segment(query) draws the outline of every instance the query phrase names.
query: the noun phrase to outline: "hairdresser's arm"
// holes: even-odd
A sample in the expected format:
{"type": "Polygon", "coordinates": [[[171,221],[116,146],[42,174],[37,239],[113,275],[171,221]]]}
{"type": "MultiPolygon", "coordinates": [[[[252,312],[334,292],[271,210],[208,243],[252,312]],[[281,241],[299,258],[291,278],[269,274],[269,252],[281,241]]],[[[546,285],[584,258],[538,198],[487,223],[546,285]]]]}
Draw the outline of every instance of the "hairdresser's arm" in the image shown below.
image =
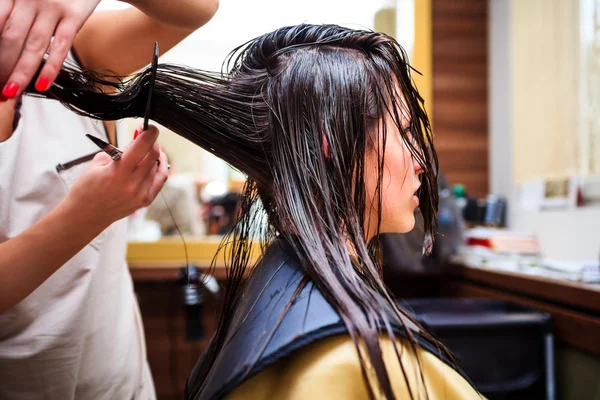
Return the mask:
{"type": "Polygon", "coordinates": [[[66,198],[47,215],[16,237],[0,244],[0,314],[15,305],[27,296],[113,222],[125,217],[140,207],[147,206],[161,189],[168,176],[166,156],[159,149],[156,143],[158,130],[154,127],[143,132],[125,151],[120,161],[114,162],[106,153],[99,153],[75,183],[66,198]],[[161,161],[157,167],[156,159],[161,161]]]}
{"type": "Polygon", "coordinates": [[[217,11],[219,0],[128,0],[134,7],[125,10],[101,12],[93,14],[84,25],[75,39],[74,47],[83,65],[88,68],[99,70],[109,70],[121,75],[127,75],[149,64],[151,59],[154,42],[158,40],[161,54],[165,53],[195,30],[209,21],[217,11]]]}

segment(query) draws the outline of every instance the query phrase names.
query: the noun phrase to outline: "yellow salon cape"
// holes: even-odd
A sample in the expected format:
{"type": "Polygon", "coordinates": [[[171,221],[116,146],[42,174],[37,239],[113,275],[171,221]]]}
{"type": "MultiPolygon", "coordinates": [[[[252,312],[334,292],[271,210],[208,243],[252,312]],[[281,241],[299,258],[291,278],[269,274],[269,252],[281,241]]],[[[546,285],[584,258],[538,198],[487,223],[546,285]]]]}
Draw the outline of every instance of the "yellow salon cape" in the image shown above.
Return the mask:
{"type": "MultiPolygon", "coordinates": [[[[242,384],[224,398],[228,400],[311,400],[326,399],[365,400],[369,399],[368,389],[362,374],[357,352],[353,342],[348,335],[323,339],[300,350],[277,362],[242,384]]],[[[407,340],[397,339],[402,364],[407,374],[408,386],[404,377],[391,341],[387,338],[381,338],[381,348],[396,400],[411,399],[410,391],[413,395],[413,399],[448,400],[477,400],[484,399],[461,375],[433,354],[417,346],[417,355],[412,351],[407,340]],[[426,390],[420,376],[422,370],[426,390]]],[[[384,399],[384,395],[379,395],[377,399],[384,399]]]]}

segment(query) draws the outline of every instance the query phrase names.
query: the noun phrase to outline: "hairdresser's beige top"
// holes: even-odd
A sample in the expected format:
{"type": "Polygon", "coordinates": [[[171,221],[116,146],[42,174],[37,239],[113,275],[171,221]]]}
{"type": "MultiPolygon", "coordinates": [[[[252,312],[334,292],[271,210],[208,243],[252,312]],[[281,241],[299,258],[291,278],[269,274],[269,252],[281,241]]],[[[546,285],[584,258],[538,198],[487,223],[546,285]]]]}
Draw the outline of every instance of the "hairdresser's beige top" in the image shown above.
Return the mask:
{"type": "MultiPolygon", "coordinates": [[[[12,309],[0,315],[0,399],[93,400],[128,400],[133,398],[143,380],[146,356],[142,325],[126,262],[127,223],[123,220],[113,224],[63,266],[30,295],[12,309]]],[[[107,140],[103,124],[76,115],[54,101],[25,97],[23,101],[19,126],[10,138],[0,144],[0,243],[14,237],[44,216],[64,198],[73,183],[89,162],[58,173],[55,166],[99,151],[84,135],[89,133],[107,140]]],[[[146,399],[155,397],[150,379],[145,387],[152,393],[136,397],[146,399]]],[[[30,246],[35,252],[35,242],[30,246]]]]}
{"type": "MultiPolygon", "coordinates": [[[[333,399],[356,400],[368,400],[369,396],[361,370],[356,348],[349,336],[339,336],[322,340],[278,362],[243,384],[225,398],[228,400],[326,400],[333,399]]],[[[414,399],[447,400],[485,400],[467,382],[464,378],[438,358],[429,352],[418,347],[417,356],[411,351],[407,341],[398,339],[398,348],[401,353],[401,362],[406,372],[409,384],[405,380],[392,343],[389,339],[385,338],[380,341],[384,360],[396,399],[410,399],[411,391],[414,399]],[[427,395],[420,375],[421,371],[426,387],[427,395]]],[[[382,394],[376,399],[385,399],[382,394]]]]}

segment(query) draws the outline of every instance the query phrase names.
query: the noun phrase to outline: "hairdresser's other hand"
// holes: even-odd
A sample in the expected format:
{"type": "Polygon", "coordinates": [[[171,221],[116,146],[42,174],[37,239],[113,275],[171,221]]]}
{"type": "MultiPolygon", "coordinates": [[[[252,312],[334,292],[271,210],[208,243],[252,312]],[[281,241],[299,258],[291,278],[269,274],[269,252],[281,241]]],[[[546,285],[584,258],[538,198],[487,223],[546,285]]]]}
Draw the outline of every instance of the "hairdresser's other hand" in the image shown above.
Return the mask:
{"type": "Polygon", "coordinates": [[[114,161],[105,153],[99,153],[75,183],[67,198],[79,207],[84,207],[97,216],[96,222],[105,227],[116,221],[129,215],[138,209],[149,205],[158,194],[168,177],[168,160],[156,142],[158,135],[158,129],[151,125],[148,130],[141,133],[124,151],[120,160],[114,161]]]}
{"type": "Polygon", "coordinates": [[[40,65],[44,55],[50,45],[49,57],[36,82],[36,89],[43,91],[50,87],[57,75],[73,43],[76,34],[98,4],[100,0],[0,0],[0,82],[3,97],[13,98],[19,95],[30,82],[40,65]]]}

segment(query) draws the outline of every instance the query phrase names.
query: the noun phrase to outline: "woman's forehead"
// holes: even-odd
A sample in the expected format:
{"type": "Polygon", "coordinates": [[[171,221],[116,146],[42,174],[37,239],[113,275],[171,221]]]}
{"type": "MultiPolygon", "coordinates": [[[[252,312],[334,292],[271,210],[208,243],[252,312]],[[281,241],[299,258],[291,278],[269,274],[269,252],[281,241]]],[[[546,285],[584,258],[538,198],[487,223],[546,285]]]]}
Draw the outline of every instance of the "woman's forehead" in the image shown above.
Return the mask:
{"type": "MultiPolygon", "coordinates": [[[[398,123],[401,129],[405,130],[409,128],[411,124],[411,113],[406,100],[405,96],[400,87],[396,79],[394,79],[394,93],[393,93],[395,101],[391,102],[390,107],[388,107],[388,115],[393,113],[390,111],[393,110],[395,115],[396,113],[399,119],[398,123]]],[[[393,119],[397,116],[392,115],[393,119]]]]}
{"type": "Polygon", "coordinates": [[[411,114],[409,109],[404,100],[404,96],[400,95],[397,101],[389,107],[386,113],[386,122],[391,123],[395,125],[400,129],[404,131],[410,129],[412,120],[411,114]]]}

